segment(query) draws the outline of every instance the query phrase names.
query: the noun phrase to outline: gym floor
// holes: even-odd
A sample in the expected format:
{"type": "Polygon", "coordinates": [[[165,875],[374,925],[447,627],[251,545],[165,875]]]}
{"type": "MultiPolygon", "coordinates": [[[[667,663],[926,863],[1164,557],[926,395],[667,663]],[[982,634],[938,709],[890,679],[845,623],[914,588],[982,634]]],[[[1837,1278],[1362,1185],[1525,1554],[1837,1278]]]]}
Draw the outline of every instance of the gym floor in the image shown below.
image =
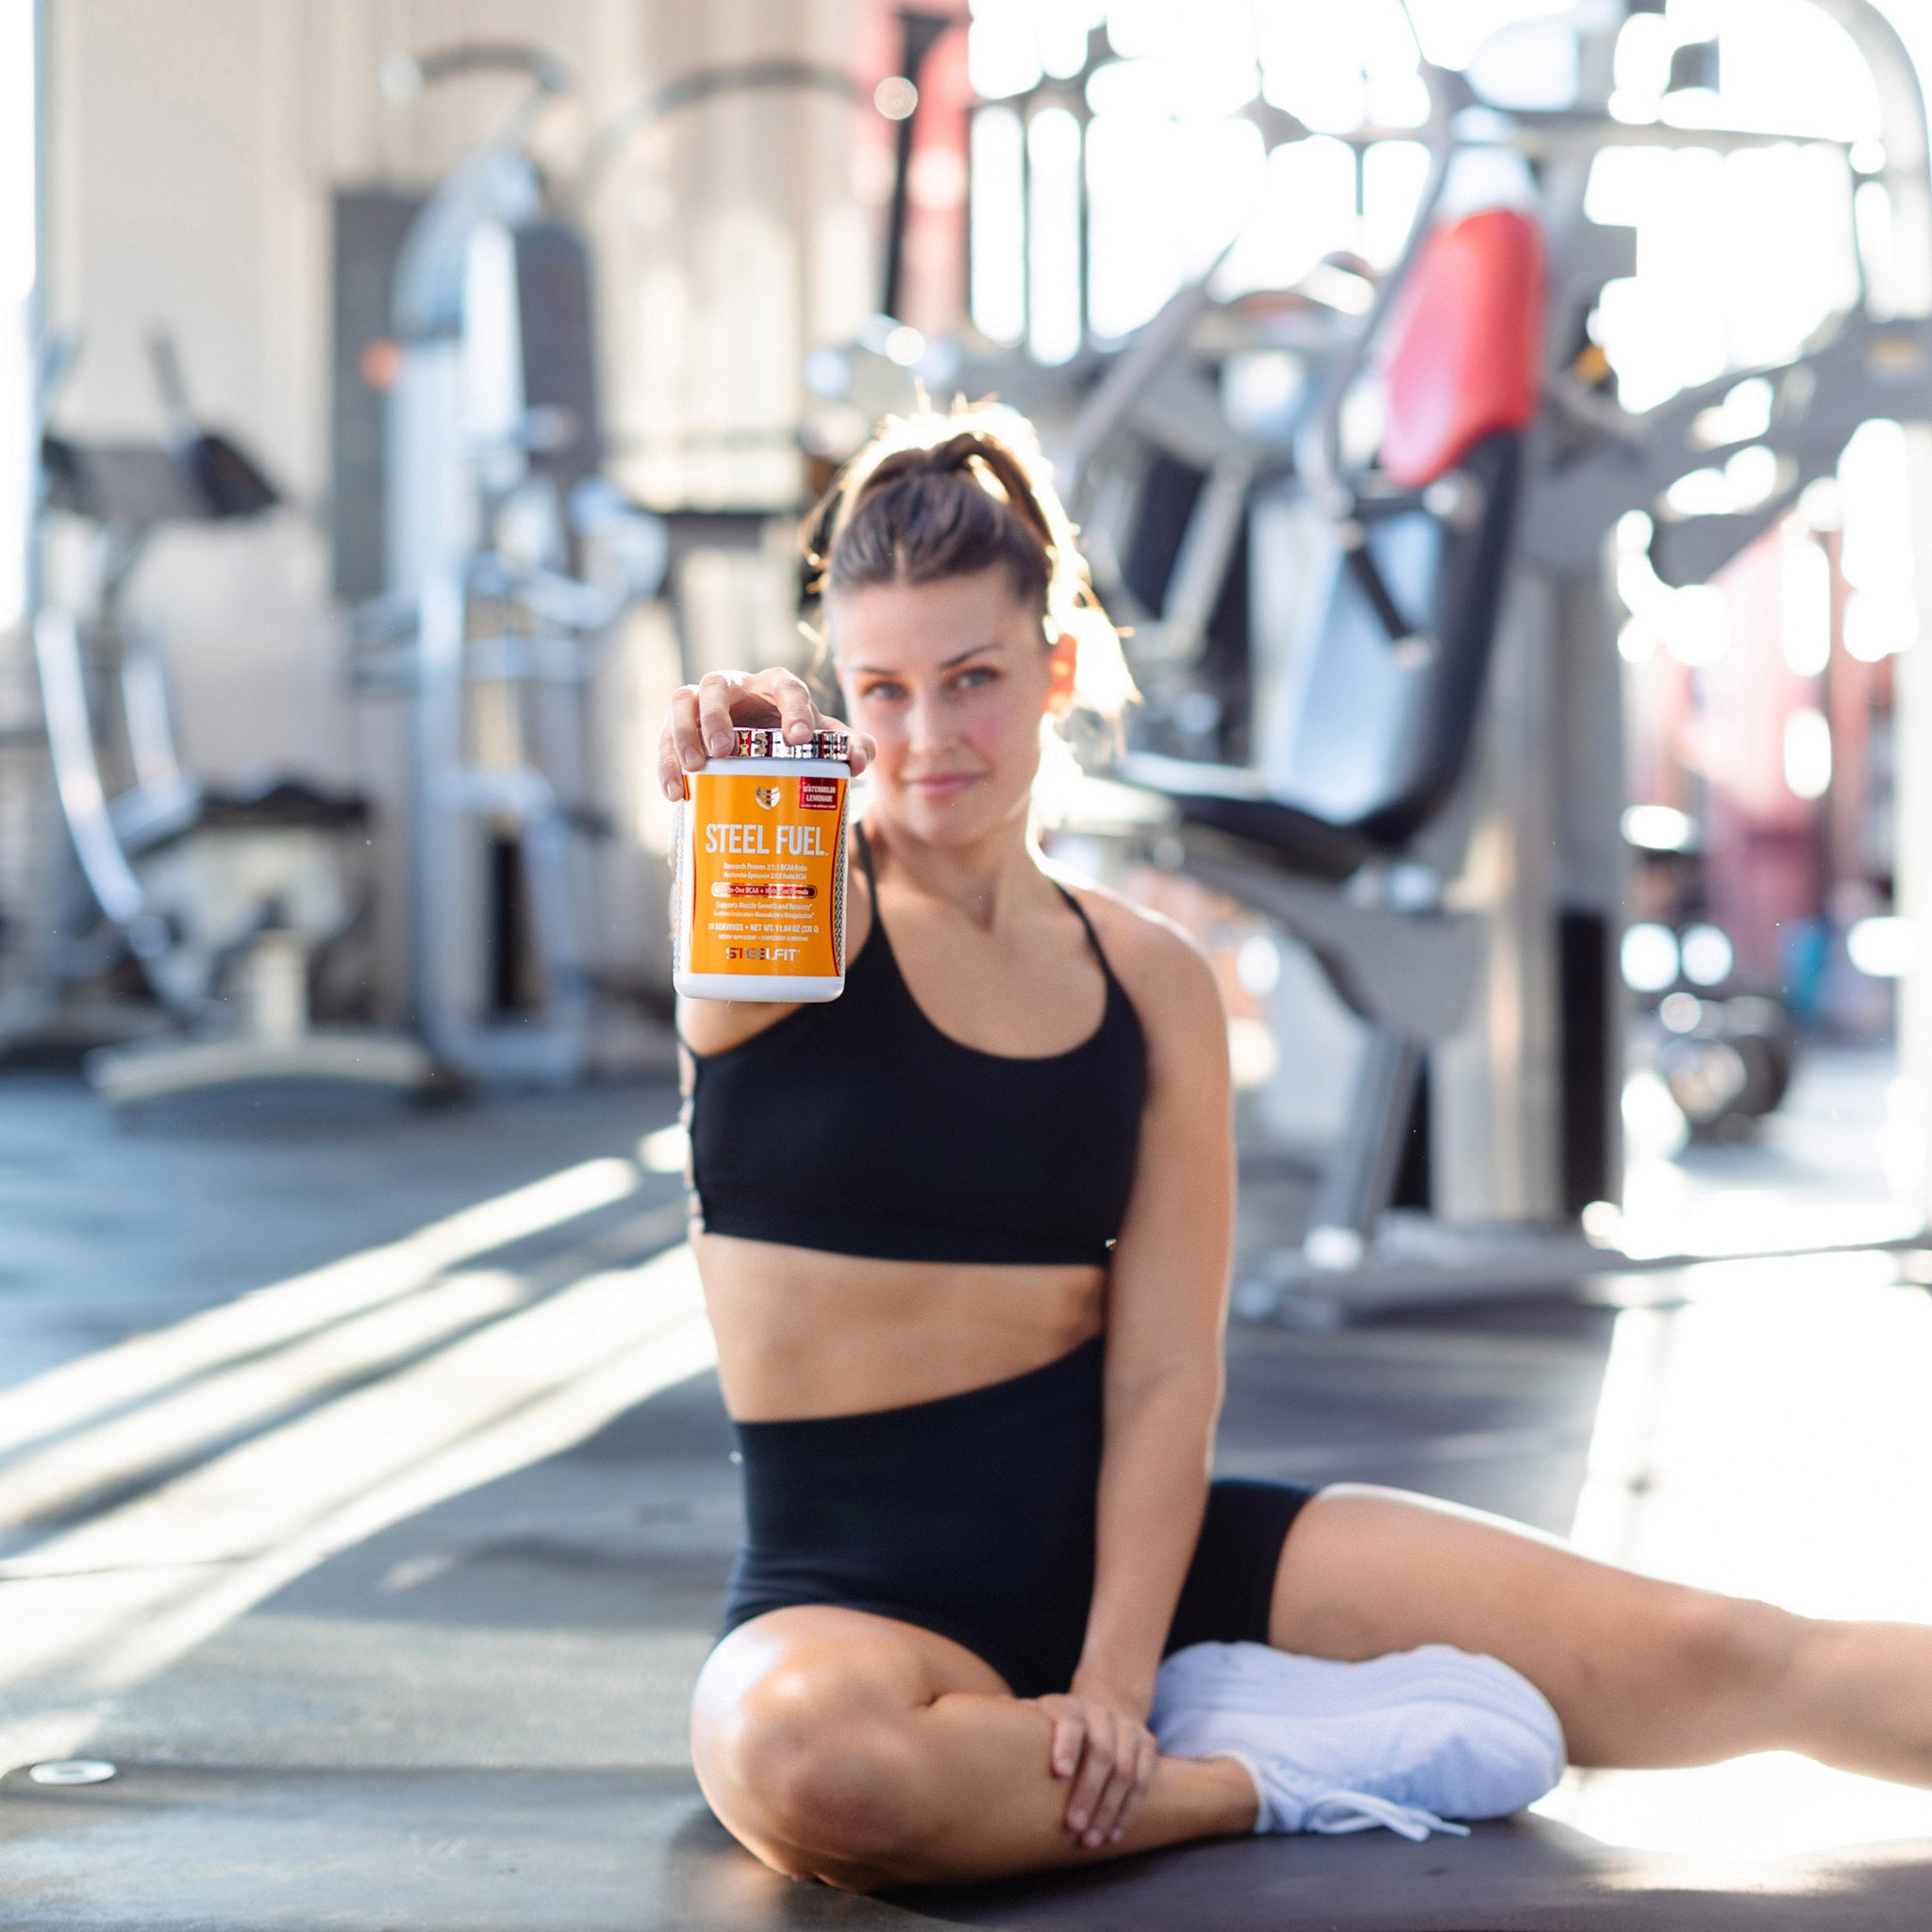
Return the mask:
{"type": "MultiPolygon", "coordinates": [[[[31,1524],[0,1542],[0,1763],[85,1753],[119,1766],[113,1781],[72,1789],[0,1780],[0,1902],[9,1927],[599,1931],[603,1928],[974,1925],[1251,1928],[1891,1928],[1922,1919],[1932,1891],[1932,1798],[1767,1757],[1711,1772],[1573,1778],[1531,1818],[1415,1847],[1388,1835],[1206,1845],[1053,1882],[871,1901],[778,1880],[739,1851],[708,1817],[686,1767],[683,1716],[738,1527],[728,1437],[680,1248],[677,1179],[620,1165],[675,1112],[669,1085],[649,1084],[415,1115],[378,1101],[181,1103],[118,1129],[75,1080],[19,1074],[0,1082],[0,1522],[31,1524]]],[[[1388,1481],[1504,1512],[1653,1567],[1828,1612],[1932,1617],[1932,1557],[1913,1529],[1932,1518],[1932,1306],[1909,1255],[1844,1253],[1616,1277],[1590,1291],[1390,1315],[1330,1333],[1237,1324],[1220,1460],[1228,1472],[1388,1481]]],[[[1695,1156],[1642,1175],[1632,1207],[1707,1235],[1801,1225],[1817,1240],[1868,1239],[1888,1213],[1877,1135],[1884,1069],[1857,1056],[1818,1054],[1761,1147],[1695,1156]]]]}

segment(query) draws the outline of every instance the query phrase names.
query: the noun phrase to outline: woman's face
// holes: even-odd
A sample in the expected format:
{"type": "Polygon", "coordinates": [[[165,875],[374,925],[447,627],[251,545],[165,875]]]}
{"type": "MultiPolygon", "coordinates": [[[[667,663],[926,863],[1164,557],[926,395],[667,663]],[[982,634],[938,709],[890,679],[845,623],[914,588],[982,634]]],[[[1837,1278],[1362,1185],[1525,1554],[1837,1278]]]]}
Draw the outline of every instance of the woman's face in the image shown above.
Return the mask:
{"type": "Polygon", "coordinates": [[[1008,822],[1024,820],[1040,757],[1040,724],[1044,713],[1063,707],[1071,686],[1072,641],[1047,648],[1039,613],[1017,599],[1006,571],[997,568],[916,585],[898,582],[840,591],[827,602],[833,656],[851,722],[875,739],[875,808],[921,841],[941,845],[968,845],[1008,822]]]}

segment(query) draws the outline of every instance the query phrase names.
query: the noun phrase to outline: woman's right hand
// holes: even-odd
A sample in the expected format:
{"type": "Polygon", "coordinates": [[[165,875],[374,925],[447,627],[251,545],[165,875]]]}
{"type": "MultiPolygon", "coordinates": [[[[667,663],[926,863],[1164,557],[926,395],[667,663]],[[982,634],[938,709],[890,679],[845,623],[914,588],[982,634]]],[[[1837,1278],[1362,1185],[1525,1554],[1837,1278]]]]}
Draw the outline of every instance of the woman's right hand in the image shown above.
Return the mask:
{"type": "Polygon", "coordinates": [[[753,674],[738,672],[708,672],[694,685],[683,685],[674,693],[658,746],[659,778],[668,799],[683,798],[685,774],[702,769],[708,758],[730,755],[734,727],[780,728],[787,742],[803,743],[814,731],[846,732],[851,741],[850,763],[854,776],[863,771],[875,750],[870,738],[817,709],[807,683],[791,671],[777,669],[753,674]]]}

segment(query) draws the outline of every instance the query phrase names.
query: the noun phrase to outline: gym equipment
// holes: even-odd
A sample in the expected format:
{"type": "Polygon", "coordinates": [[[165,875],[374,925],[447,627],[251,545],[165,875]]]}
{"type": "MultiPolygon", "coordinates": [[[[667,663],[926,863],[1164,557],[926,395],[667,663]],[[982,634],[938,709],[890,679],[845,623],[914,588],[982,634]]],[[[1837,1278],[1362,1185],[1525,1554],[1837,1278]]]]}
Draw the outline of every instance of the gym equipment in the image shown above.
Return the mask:
{"type": "MultiPolygon", "coordinates": [[[[1618,686],[1604,540],[1628,511],[1652,516],[1651,566],[1671,586],[1703,581],[1783,514],[1867,418],[1932,418],[1932,296],[1873,254],[1874,228],[1862,223],[1859,304],[1787,364],[1732,372],[1637,414],[1588,379],[1585,324],[1606,281],[1633,272],[1632,236],[1582,213],[1589,162],[1605,142],[1738,149],[1813,137],[1617,122],[1605,107],[1619,14],[1574,14],[1582,91],[1572,110],[1512,109],[1479,98],[1465,76],[1428,66],[1430,168],[1407,245],[1361,316],[1324,299],[1344,261],[1282,296],[1211,304],[1204,275],[1109,361],[1078,368],[1089,387],[1059,446],[1060,467],[1106,601],[1133,626],[1132,661],[1148,700],[1116,775],[1155,793],[1172,817],[1155,853],[1282,924],[1308,945],[1367,1031],[1348,1124],[1302,1248],[1272,1258],[1270,1290],[1339,1308],[1382,1299],[1375,1247],[1405,1157],[1420,1150],[1429,1205],[1447,1220],[1437,1292],[1459,1293],[1507,1274],[1538,1285],[1605,1259],[1575,1232],[1584,1208],[1617,1196],[1624,999],[1615,971],[1624,880],[1618,686]],[[1251,348],[1291,351],[1314,370],[1303,401],[1276,422],[1235,426],[1214,384],[1228,358],[1251,348]],[[1675,480],[1760,444],[1775,461],[1775,486],[1747,509],[1680,517],[1660,501],[1675,480]],[[1528,204],[1438,216],[1453,162],[1474,145],[1518,154],[1528,204]],[[1374,369],[1387,410],[1374,459],[1343,453],[1344,410],[1374,369]],[[1741,434],[1711,426],[1725,399],[1747,381],[1770,390],[1769,421],[1741,434]]],[[[1885,121],[1875,179],[1890,196],[1895,250],[1915,260],[1932,237],[1924,104],[1899,36],[1868,0],[1819,0],[1872,65],[1885,121]]],[[[1371,128],[1346,138],[1359,149],[1395,131],[1371,128]]]]}
{"type": "MultiPolygon", "coordinates": [[[[1306,643],[1290,649],[1254,705],[1255,764],[1219,769],[1148,751],[1128,755],[1121,774],[1178,798],[1184,821],[1263,848],[1286,879],[1250,877],[1243,852],[1197,842],[1191,871],[1272,912],[1311,943],[1348,1003],[1368,1024],[1347,1142],[1333,1160],[1305,1252],[1316,1266],[1356,1266],[1392,1190],[1428,1043],[1461,1024],[1478,964],[1474,920],[1440,907],[1440,868],[1410,849],[1453,791],[1472,739],[1497,631],[1504,563],[1514,522],[1524,430],[1535,412],[1543,263],[1539,228],[1517,209],[1490,209],[1425,233],[1399,307],[1391,304],[1386,358],[1388,414],[1378,469],[1357,478],[1325,477],[1336,536],[1299,593],[1317,613],[1306,643]],[[1382,889],[1343,902],[1324,887],[1380,862],[1382,889]]],[[[1342,392],[1372,337],[1364,333],[1331,388],[1342,392]]],[[[1264,582],[1275,555],[1256,553],[1252,572],[1264,582]]]]}
{"type": "Polygon", "coordinates": [[[1625,814],[1624,838],[1632,847],[1638,901],[1644,914],[1626,927],[1621,948],[1620,972],[1634,999],[1632,1042],[1653,1062],[1695,1141],[1736,1141],[1752,1138],[1760,1120],[1776,1110],[1790,1088],[1798,1057],[1797,1026],[1787,999],[1739,988],[1734,942],[1710,916],[1706,894],[1701,830],[1686,814],[1671,814],[1661,826],[1645,827],[1641,812],[1625,814]],[[1643,842],[1643,834],[1660,832],[1665,842],[1643,842]]]}
{"type": "MultiPolygon", "coordinates": [[[[48,1031],[62,993],[130,956],[172,1024],[169,1030],[93,1050],[83,1062],[92,1084],[117,1107],[196,1089],[267,1079],[313,1078],[415,1090],[431,1084],[434,1066],[415,1043],[382,1033],[309,1026],[308,980],[314,955],[348,931],[358,909],[345,866],[344,841],[368,821],[367,802],[280,774],[227,790],[205,785],[183,771],[175,749],[170,683],[159,637],[125,611],[126,586],[156,531],[173,525],[253,522],[280,501],[275,488],[244,450],[195,421],[171,343],[157,337],[150,350],[171,422],[168,441],[154,444],[85,443],[50,429],[42,441],[42,525],[54,514],[82,520],[94,529],[92,608],[44,601],[33,618],[33,641],[53,778],[91,906],[64,924],[80,931],[51,949],[37,1008],[8,1029],[13,1044],[48,1031]]],[[[72,360],[61,355],[51,364],[49,389],[72,360]]]]}
{"type": "Polygon", "coordinates": [[[586,963],[593,849],[611,833],[591,789],[590,686],[625,612],[660,582],[666,546],[660,523],[628,507],[602,478],[589,254],[580,233],[549,216],[526,133],[570,81],[566,62],[542,48],[476,44],[401,62],[386,78],[404,96],[476,73],[513,73],[528,86],[499,125],[463,158],[409,225],[393,269],[393,371],[386,390],[386,594],[358,612],[355,670],[366,689],[406,692],[411,706],[410,991],[413,1021],[442,1061],[474,1078],[559,1085],[623,1049],[624,1014],[598,996],[586,963]]]}
{"type": "Polygon", "coordinates": [[[1795,1027],[1785,1003],[1763,995],[1740,994],[1719,1000],[1677,991],[1660,1003],[1657,1016],[1663,1036],[1657,1048],[1657,1066],[1695,1139],[1726,1141],[1749,1137],[1757,1121],[1774,1110],[1789,1089],[1795,1058],[1795,1027]]]}

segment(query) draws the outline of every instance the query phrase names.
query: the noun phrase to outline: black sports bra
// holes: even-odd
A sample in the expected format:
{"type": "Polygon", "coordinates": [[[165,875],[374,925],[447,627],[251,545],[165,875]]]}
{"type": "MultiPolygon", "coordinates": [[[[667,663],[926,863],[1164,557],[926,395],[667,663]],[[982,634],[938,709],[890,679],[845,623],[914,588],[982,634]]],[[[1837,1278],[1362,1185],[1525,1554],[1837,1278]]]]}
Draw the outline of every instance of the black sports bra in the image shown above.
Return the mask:
{"type": "Polygon", "coordinates": [[[1123,1223],[1134,1174],[1146,1082],[1145,1041],[1132,1003],[1113,974],[1085,912],[1065,890],[1107,975],[1106,1008],[1098,1029],[1070,1052],[1031,1058],[991,1054],[951,1040],[924,1016],[903,979],[881,918],[870,846],[859,831],[860,851],[872,891],[872,928],[836,1001],[804,1006],[739,1045],[694,1059],[691,1126],[693,1179],[704,1227],[714,1233],[869,1257],[1006,1263],[1104,1263],[1123,1223]]]}

